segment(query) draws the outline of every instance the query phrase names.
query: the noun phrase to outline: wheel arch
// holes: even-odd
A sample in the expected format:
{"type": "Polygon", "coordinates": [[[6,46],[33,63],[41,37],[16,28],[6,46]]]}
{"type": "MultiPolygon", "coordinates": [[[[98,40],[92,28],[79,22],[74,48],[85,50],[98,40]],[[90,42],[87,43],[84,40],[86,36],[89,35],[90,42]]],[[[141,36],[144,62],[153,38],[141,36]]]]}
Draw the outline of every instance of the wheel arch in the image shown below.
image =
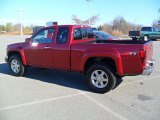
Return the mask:
{"type": "Polygon", "coordinates": [[[148,34],[144,34],[143,39],[146,35],[149,39],[150,36],[148,34]]]}
{"type": "Polygon", "coordinates": [[[18,56],[21,60],[24,66],[25,65],[26,67],[27,63],[26,58],[24,52],[22,51],[9,51],[7,55],[8,55],[8,60],[11,56],[15,55],[18,56]]]}
{"type": "Polygon", "coordinates": [[[85,75],[86,73],[86,71],[94,64],[102,63],[106,64],[111,68],[113,68],[111,69],[115,72],[119,71],[117,69],[116,61],[112,58],[110,57],[91,57],[87,59],[84,65],[84,69],[83,67],[85,75]]]}

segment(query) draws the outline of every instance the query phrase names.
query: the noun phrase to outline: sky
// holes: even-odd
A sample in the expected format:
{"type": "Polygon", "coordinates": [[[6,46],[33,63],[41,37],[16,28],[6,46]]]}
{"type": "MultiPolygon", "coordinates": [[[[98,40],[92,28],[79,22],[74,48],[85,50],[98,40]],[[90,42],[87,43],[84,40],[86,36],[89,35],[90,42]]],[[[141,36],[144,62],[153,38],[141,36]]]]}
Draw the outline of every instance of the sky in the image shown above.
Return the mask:
{"type": "MultiPolygon", "coordinates": [[[[14,24],[19,23],[20,23],[20,15],[19,10],[23,10],[23,23],[25,26],[33,24],[36,25],[44,25],[47,23],[45,22],[53,21],[57,21],[59,25],[60,24],[73,24],[72,17],[72,15],[75,15],[83,20],[84,20],[88,19],[89,15],[89,11],[88,2],[85,0],[0,0],[0,24],[4,24],[8,22],[10,22],[14,24]]],[[[152,23],[154,19],[158,19],[160,17],[160,13],[158,13],[158,9],[160,8],[160,0],[92,0],[90,3],[90,14],[91,16],[95,15],[99,15],[99,19],[96,23],[95,26],[97,26],[101,25],[105,23],[111,23],[113,19],[117,16],[121,16],[126,20],[132,23],[139,24],[146,26],[150,26],[152,23]]]]}

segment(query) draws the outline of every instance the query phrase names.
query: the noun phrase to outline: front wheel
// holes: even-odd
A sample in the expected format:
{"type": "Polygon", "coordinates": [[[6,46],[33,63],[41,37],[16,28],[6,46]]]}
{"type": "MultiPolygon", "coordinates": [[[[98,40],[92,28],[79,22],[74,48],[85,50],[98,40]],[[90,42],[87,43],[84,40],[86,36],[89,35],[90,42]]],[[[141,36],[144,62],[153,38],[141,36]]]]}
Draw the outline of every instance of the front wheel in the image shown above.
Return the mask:
{"type": "Polygon", "coordinates": [[[20,58],[16,56],[11,56],[9,59],[9,65],[11,72],[14,76],[23,76],[25,72],[25,67],[22,62],[20,58]]]}
{"type": "Polygon", "coordinates": [[[146,34],[144,37],[144,41],[148,41],[149,39],[149,38],[146,34]]]}
{"type": "Polygon", "coordinates": [[[104,93],[109,91],[115,87],[116,83],[116,78],[115,76],[109,67],[104,64],[99,64],[91,66],[87,72],[86,78],[88,86],[89,86],[92,91],[99,93],[104,93]]]}

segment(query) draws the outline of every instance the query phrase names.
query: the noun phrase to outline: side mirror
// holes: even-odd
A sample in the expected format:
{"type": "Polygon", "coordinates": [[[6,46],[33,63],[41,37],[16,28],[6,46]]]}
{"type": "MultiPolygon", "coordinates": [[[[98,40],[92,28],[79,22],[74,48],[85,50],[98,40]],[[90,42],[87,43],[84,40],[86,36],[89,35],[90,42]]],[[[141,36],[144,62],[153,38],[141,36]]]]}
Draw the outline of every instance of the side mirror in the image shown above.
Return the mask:
{"type": "Polygon", "coordinates": [[[31,38],[26,38],[25,41],[26,42],[28,43],[31,42],[31,38]]]}

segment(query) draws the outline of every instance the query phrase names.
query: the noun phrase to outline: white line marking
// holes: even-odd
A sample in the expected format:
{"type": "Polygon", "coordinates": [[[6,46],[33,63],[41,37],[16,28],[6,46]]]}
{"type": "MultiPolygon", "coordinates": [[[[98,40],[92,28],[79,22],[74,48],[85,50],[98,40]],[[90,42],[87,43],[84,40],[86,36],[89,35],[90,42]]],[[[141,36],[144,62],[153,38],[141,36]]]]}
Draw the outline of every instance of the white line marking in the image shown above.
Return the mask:
{"type": "MultiPolygon", "coordinates": [[[[77,91],[82,94],[82,95],[88,99],[92,102],[94,103],[101,108],[107,112],[113,115],[117,118],[121,120],[128,120],[119,114],[115,112],[109,108],[108,108],[93,98],[88,95],[87,96],[87,92],[83,92],[79,90],[75,90],[77,91]]],[[[64,83],[69,86],[73,86],[71,84],[63,80],[64,83]]]]}
{"type": "Polygon", "coordinates": [[[132,84],[141,82],[151,80],[158,78],[160,78],[160,76],[153,76],[155,77],[148,78],[144,78],[140,80],[138,80],[131,82],[123,83],[119,86],[124,86],[132,84]]]}
{"type": "Polygon", "coordinates": [[[8,107],[0,108],[0,111],[12,109],[17,108],[28,106],[42,103],[51,102],[52,101],[64,99],[77,96],[84,94],[85,93],[79,93],[77,94],[76,94],[64,96],[52,98],[43,100],[31,102],[22,104],[9,106],[8,107]]]}
{"type": "Polygon", "coordinates": [[[116,117],[121,120],[128,120],[126,118],[115,112],[109,108],[108,108],[93,98],[86,94],[83,94],[83,96],[84,96],[97,105],[101,108],[105,110],[105,111],[110,113],[116,117]]]}

